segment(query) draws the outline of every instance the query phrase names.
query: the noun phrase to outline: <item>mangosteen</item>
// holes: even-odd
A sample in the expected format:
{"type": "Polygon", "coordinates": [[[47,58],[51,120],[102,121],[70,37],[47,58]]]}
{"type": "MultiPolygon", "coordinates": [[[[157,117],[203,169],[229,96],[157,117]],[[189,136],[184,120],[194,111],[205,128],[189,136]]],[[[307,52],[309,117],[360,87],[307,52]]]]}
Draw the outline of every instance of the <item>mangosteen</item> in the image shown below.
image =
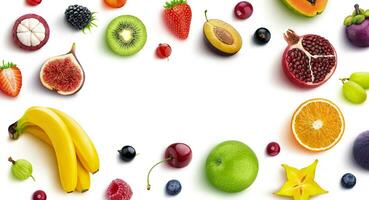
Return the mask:
{"type": "Polygon", "coordinates": [[[360,47],[369,47],[369,10],[366,10],[360,9],[358,4],[355,4],[355,9],[352,15],[346,17],[344,21],[344,25],[346,26],[346,35],[350,42],[354,45],[360,47]]]}

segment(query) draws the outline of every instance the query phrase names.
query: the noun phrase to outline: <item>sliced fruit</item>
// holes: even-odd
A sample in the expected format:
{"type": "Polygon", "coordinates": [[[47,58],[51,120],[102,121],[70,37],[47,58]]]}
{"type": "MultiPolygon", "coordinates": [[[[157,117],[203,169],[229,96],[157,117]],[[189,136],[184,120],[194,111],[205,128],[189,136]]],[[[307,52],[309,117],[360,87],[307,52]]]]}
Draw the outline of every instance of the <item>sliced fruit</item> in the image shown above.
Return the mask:
{"type": "Polygon", "coordinates": [[[115,18],[110,22],[107,28],[106,33],[106,40],[107,44],[112,51],[117,54],[121,56],[130,56],[140,51],[144,46],[146,42],[147,36],[145,25],[143,23],[140,19],[134,16],[128,15],[123,15],[115,18]]]}
{"type": "Polygon", "coordinates": [[[17,19],[13,27],[12,32],[12,36],[14,41],[16,45],[23,49],[30,51],[34,51],[39,49],[43,47],[48,41],[50,32],[49,27],[45,19],[38,15],[34,14],[26,14],[17,19]]]}
{"type": "Polygon", "coordinates": [[[119,8],[123,7],[126,3],[126,0],[104,0],[105,4],[110,7],[113,8],[119,8]]]}
{"type": "Polygon", "coordinates": [[[283,3],[291,10],[301,15],[308,17],[313,17],[323,12],[327,4],[328,0],[282,0],[283,3]]]}
{"type": "Polygon", "coordinates": [[[314,88],[326,83],[333,74],[337,65],[337,57],[335,49],[328,40],[318,35],[310,34],[299,36],[293,30],[289,30],[285,33],[284,37],[288,44],[284,52],[282,59],[282,66],[284,72],[291,82],[300,87],[305,88],[314,88]]]}
{"type": "Polygon", "coordinates": [[[285,170],[287,179],[283,186],[281,187],[279,191],[273,194],[281,196],[290,197],[296,200],[309,200],[311,197],[327,193],[321,186],[316,183],[314,179],[315,177],[316,167],[318,163],[318,160],[315,160],[312,164],[307,167],[301,169],[297,169],[288,165],[284,164],[282,166],[285,170]]]}
{"type": "Polygon", "coordinates": [[[42,85],[48,89],[56,92],[62,95],[70,95],[74,94],[79,91],[82,87],[84,82],[85,77],[83,69],[76,56],[75,51],[75,44],[73,44],[71,50],[66,54],[50,58],[45,62],[41,68],[40,73],[40,78],[42,85]]]}
{"type": "Polygon", "coordinates": [[[293,116],[291,126],[293,135],[299,144],[305,148],[312,151],[324,151],[329,149],[336,145],[341,138],[344,132],[345,125],[344,118],[339,108],[332,102],[328,100],[324,99],[312,99],[305,102],[298,107],[293,116]]]}
{"type": "Polygon", "coordinates": [[[227,23],[221,20],[215,19],[208,19],[207,16],[207,11],[205,11],[206,22],[205,22],[203,26],[203,30],[204,36],[207,42],[209,47],[222,55],[231,55],[235,54],[241,49],[242,45],[242,40],[241,36],[237,30],[234,27],[227,23]]]}
{"type": "Polygon", "coordinates": [[[17,64],[9,63],[3,63],[3,64],[0,68],[0,90],[7,95],[13,97],[18,96],[22,86],[22,76],[21,72],[17,66],[15,65],[17,64]]]}

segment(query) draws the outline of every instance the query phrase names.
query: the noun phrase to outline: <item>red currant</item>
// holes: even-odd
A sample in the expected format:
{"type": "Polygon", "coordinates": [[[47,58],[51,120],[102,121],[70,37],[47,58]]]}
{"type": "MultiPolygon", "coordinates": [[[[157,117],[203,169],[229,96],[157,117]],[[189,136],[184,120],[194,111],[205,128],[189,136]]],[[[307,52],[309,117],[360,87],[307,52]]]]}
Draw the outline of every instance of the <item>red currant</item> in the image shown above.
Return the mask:
{"type": "Polygon", "coordinates": [[[272,142],[267,145],[267,149],[266,150],[268,155],[273,156],[275,156],[279,154],[280,152],[280,148],[279,144],[275,142],[272,142]]]}
{"type": "Polygon", "coordinates": [[[171,47],[170,46],[170,45],[163,43],[165,44],[159,44],[159,45],[156,50],[156,55],[160,58],[166,58],[170,56],[172,51],[171,47]]]}
{"type": "Polygon", "coordinates": [[[38,190],[34,192],[32,198],[32,200],[46,200],[47,198],[46,194],[45,192],[41,190],[38,190]]]}
{"type": "Polygon", "coordinates": [[[253,8],[252,4],[246,1],[241,1],[235,6],[234,11],[235,16],[239,19],[245,19],[249,18],[252,14],[253,12],[253,8]]]}
{"type": "Polygon", "coordinates": [[[35,6],[41,3],[43,1],[41,0],[26,0],[29,5],[34,6],[35,6]]]}

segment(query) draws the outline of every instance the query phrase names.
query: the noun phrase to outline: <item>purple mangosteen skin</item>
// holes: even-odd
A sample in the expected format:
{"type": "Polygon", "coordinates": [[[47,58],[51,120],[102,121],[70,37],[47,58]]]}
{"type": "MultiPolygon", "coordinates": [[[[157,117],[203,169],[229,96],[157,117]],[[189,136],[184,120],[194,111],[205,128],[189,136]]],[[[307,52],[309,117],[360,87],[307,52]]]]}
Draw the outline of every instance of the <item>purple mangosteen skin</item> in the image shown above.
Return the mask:
{"type": "Polygon", "coordinates": [[[369,131],[364,131],[366,132],[361,133],[356,139],[354,143],[353,150],[353,154],[354,158],[358,165],[359,165],[364,168],[369,170],[369,131]]]}
{"type": "Polygon", "coordinates": [[[353,24],[347,27],[346,28],[346,33],[347,37],[355,46],[364,47],[369,47],[369,19],[366,19],[365,21],[360,24],[353,24]]]}

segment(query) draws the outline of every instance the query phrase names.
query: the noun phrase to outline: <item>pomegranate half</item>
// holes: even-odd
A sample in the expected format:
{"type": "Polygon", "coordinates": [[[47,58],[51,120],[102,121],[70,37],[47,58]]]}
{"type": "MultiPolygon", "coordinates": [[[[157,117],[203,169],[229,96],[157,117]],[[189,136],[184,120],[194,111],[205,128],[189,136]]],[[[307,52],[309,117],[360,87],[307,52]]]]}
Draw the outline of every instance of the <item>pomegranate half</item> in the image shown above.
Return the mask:
{"type": "Polygon", "coordinates": [[[40,78],[42,85],[48,89],[56,92],[62,95],[70,95],[74,94],[79,91],[82,87],[84,82],[85,77],[83,69],[76,57],[75,50],[75,44],[73,44],[71,50],[66,54],[53,57],[49,58],[43,65],[40,72],[40,78]]]}
{"type": "Polygon", "coordinates": [[[284,72],[291,82],[298,86],[305,88],[314,88],[319,86],[326,82],[332,75],[336,69],[337,59],[336,51],[330,42],[326,39],[318,35],[310,34],[299,36],[292,30],[288,30],[285,34],[284,37],[288,44],[288,45],[284,52],[282,60],[282,64],[284,72]]]}

